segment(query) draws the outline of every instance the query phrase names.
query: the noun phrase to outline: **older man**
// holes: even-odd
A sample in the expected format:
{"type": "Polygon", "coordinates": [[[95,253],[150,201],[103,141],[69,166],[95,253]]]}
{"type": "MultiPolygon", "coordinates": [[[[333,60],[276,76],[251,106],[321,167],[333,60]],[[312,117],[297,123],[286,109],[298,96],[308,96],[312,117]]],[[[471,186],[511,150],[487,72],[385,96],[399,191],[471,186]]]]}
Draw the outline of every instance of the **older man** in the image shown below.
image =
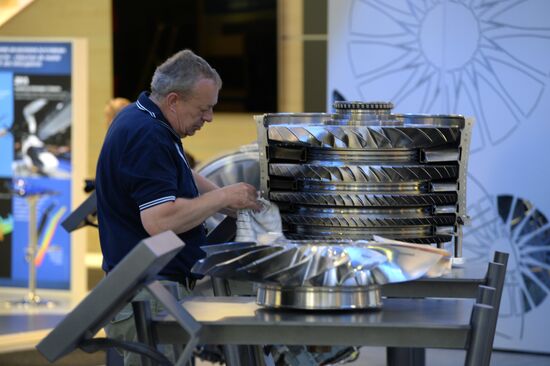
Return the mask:
{"type": "MultiPolygon", "coordinates": [[[[198,131],[205,123],[213,121],[213,109],[217,102],[222,82],[218,74],[205,60],[188,50],[183,50],[172,56],[156,69],[151,82],[151,93],[143,92],[135,103],[131,104],[118,114],[109,129],[102,148],[97,166],[96,183],[100,242],[104,258],[103,269],[107,274],[142,239],[166,230],[173,230],[187,245],[160,273],[158,278],[178,285],[182,297],[193,289],[195,279],[189,270],[203,254],[199,247],[206,242],[203,221],[218,211],[231,211],[248,208],[260,209],[255,188],[243,182],[221,188],[192,171],[185,157],[181,139],[198,131]]],[[[127,307],[108,330],[110,336],[127,339],[132,338],[131,309],[127,307]]],[[[125,364],[139,364],[139,359],[132,360],[126,357],[125,364]]]]}

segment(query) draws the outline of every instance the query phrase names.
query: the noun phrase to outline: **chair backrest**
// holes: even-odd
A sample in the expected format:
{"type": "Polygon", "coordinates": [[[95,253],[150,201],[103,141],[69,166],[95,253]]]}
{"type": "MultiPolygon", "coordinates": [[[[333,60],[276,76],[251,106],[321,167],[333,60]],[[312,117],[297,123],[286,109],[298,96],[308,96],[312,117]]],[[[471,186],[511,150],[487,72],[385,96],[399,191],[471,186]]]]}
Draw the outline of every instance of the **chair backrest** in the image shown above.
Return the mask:
{"type": "Polygon", "coordinates": [[[488,266],[485,285],[479,286],[478,295],[472,312],[470,324],[472,328],[465,363],[466,366],[488,366],[490,361],[500,305],[501,298],[504,286],[508,259],[508,253],[496,252],[494,256],[494,262],[490,262],[488,266]]]}

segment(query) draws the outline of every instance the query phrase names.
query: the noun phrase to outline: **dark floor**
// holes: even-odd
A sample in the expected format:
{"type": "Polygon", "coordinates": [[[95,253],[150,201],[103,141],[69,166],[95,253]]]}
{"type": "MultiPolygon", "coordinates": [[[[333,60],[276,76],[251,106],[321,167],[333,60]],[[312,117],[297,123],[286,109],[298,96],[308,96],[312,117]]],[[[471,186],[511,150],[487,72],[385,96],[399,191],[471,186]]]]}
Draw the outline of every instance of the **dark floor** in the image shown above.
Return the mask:
{"type": "MultiPolygon", "coordinates": [[[[510,352],[494,351],[491,358],[491,366],[550,366],[550,355],[531,354],[525,353],[510,352]]],[[[426,354],[426,366],[463,366],[465,358],[465,351],[454,350],[429,349],[426,354]]],[[[366,366],[386,366],[385,349],[377,347],[362,347],[360,358],[354,363],[349,365],[366,366]]]]}
{"type": "MultiPolygon", "coordinates": [[[[94,354],[88,354],[78,350],[51,364],[40,355],[36,350],[0,354],[0,365],[5,366],[44,366],[49,365],[72,366],[100,366],[105,365],[105,352],[98,352],[94,354]]],[[[550,366],[550,355],[529,354],[523,353],[495,351],[492,357],[491,366],[550,366]]],[[[454,350],[428,350],[426,357],[426,366],[462,366],[464,363],[465,352],[454,350]]],[[[362,347],[360,357],[358,360],[350,364],[360,366],[386,366],[385,352],[385,348],[375,347],[362,347]]],[[[208,366],[213,364],[198,361],[196,366],[208,366]]]]}
{"type": "Polygon", "coordinates": [[[53,363],[49,363],[43,356],[36,351],[32,350],[30,351],[25,351],[0,354],[0,365],[5,366],[37,366],[48,365],[71,366],[96,366],[105,365],[105,352],[99,352],[92,354],[88,354],[78,350],[53,363]]]}

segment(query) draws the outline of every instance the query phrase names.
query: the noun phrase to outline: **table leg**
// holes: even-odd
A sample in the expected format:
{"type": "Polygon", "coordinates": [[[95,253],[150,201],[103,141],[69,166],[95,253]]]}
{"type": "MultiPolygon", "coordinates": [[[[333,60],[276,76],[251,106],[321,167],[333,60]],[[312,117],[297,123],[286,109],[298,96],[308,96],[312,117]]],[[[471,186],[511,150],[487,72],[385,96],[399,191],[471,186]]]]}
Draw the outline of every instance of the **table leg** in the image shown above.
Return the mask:
{"type": "Polygon", "coordinates": [[[421,348],[414,348],[392,347],[387,347],[386,353],[387,357],[387,366],[425,366],[425,349],[421,348]]]}

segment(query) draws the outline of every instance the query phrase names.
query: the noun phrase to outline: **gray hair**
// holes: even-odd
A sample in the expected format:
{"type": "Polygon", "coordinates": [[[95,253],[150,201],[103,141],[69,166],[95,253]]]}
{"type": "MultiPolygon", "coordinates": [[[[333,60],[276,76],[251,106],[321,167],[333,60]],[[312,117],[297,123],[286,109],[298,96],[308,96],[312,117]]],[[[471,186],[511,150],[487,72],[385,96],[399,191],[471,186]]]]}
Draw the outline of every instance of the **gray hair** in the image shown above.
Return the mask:
{"type": "Polygon", "coordinates": [[[178,52],[169,58],[159,66],[155,70],[151,83],[151,91],[153,97],[163,97],[172,92],[176,92],[187,98],[192,91],[195,84],[198,80],[203,78],[212,79],[217,85],[221,89],[222,82],[220,77],[216,70],[209,65],[204,59],[194,53],[190,50],[186,49],[178,52]]]}

